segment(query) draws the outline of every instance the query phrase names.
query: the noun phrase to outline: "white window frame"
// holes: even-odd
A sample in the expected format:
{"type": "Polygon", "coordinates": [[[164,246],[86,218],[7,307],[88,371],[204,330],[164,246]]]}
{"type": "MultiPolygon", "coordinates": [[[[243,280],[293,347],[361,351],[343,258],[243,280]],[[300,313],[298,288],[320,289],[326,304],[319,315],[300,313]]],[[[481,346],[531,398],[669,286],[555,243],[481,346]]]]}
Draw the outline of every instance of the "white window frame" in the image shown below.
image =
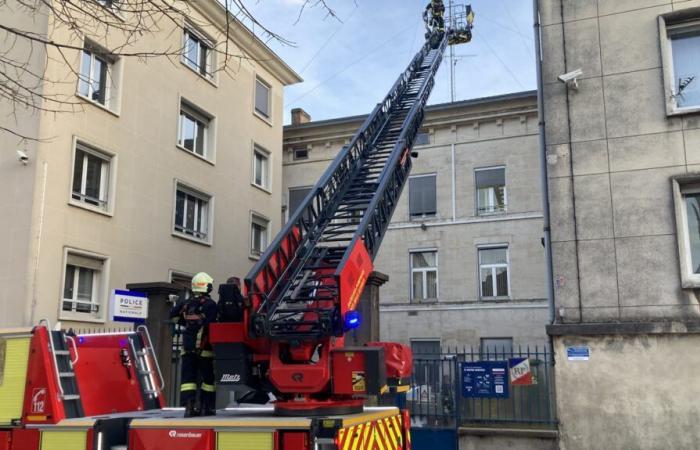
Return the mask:
{"type": "Polygon", "coordinates": [[[216,121],[216,117],[197,106],[183,97],[180,97],[179,102],[177,137],[176,146],[187,153],[211,164],[215,164],[216,144],[216,131],[215,127],[216,121]],[[203,149],[204,155],[201,155],[196,152],[196,140],[192,151],[187,149],[184,144],[183,134],[184,130],[184,114],[195,120],[204,124],[203,149]]]}
{"type": "Polygon", "coordinates": [[[213,82],[215,78],[214,72],[215,56],[213,41],[203,33],[187,22],[183,28],[182,48],[181,63],[201,77],[209,81],[213,82]],[[197,62],[192,62],[187,55],[188,45],[188,35],[198,41],[197,52],[197,62]],[[206,48],[208,53],[206,61],[205,73],[201,73],[201,68],[199,62],[201,58],[201,50],[202,46],[206,48]]]}
{"type": "Polygon", "coordinates": [[[409,303],[431,303],[439,301],[440,294],[439,283],[439,253],[437,248],[425,248],[421,249],[409,249],[409,303]],[[435,267],[417,268],[413,268],[413,259],[412,257],[414,253],[426,253],[430,252],[435,252],[435,267]],[[413,276],[414,272],[422,272],[422,280],[423,298],[414,300],[413,283],[413,276]],[[427,271],[435,271],[436,285],[436,298],[427,298],[427,271]]]}
{"type": "Polygon", "coordinates": [[[408,201],[408,214],[410,220],[417,220],[419,221],[427,219],[436,218],[438,215],[438,192],[437,173],[427,173],[425,174],[410,175],[408,181],[408,188],[409,192],[408,201]],[[410,194],[411,186],[410,179],[425,178],[427,177],[433,177],[435,180],[435,212],[431,214],[415,214],[415,215],[411,213],[410,194]]]}
{"type": "Polygon", "coordinates": [[[250,224],[249,228],[250,232],[250,237],[249,242],[250,244],[249,257],[256,260],[260,258],[270,244],[270,219],[264,215],[251,210],[250,215],[250,224]],[[254,241],[253,225],[256,224],[256,220],[259,226],[263,221],[266,228],[265,233],[265,248],[261,249],[259,253],[254,249],[254,241]]]}
{"type": "MultiPolygon", "coordinates": [[[[487,216],[491,215],[504,214],[507,212],[508,206],[507,171],[505,165],[500,165],[498,166],[482,167],[474,169],[475,202],[477,216],[487,216]],[[503,190],[504,204],[502,209],[494,209],[491,211],[481,211],[479,203],[479,188],[476,183],[477,175],[476,177],[477,172],[493,170],[497,170],[502,168],[504,172],[504,181],[503,190]]],[[[495,194],[493,190],[491,190],[489,196],[495,206],[495,194]]]]}
{"type": "Polygon", "coordinates": [[[685,198],[685,194],[695,194],[700,193],[700,175],[677,177],[672,180],[672,185],[677,232],[677,241],[680,266],[681,286],[684,289],[695,289],[700,288],[700,274],[693,273],[692,254],[690,244],[690,239],[687,224],[688,218],[685,198]]]}
{"type": "MultiPolygon", "coordinates": [[[[60,299],[58,307],[58,318],[61,320],[66,320],[83,322],[104,323],[106,319],[107,302],[109,289],[109,281],[110,259],[108,256],[92,252],[81,250],[74,248],[64,247],[62,263],[60,290],[60,299]],[[98,311],[95,313],[72,311],[63,311],[63,305],[64,301],[70,301],[75,303],[75,299],[64,299],[65,280],[69,257],[69,255],[75,255],[76,257],[92,259],[101,263],[102,267],[99,271],[97,284],[93,278],[93,297],[96,301],[90,303],[98,306],[98,311]]],[[[77,292],[77,285],[74,284],[74,291],[77,292]]],[[[74,279],[77,279],[77,273],[74,279]]],[[[82,266],[73,265],[77,267],[82,266]]]]}
{"type": "MultiPolygon", "coordinates": [[[[675,69],[673,61],[672,39],[669,35],[669,30],[676,28],[691,28],[700,30],[700,7],[695,7],[660,15],[658,19],[664,88],[666,112],[667,116],[672,116],[700,112],[700,104],[686,107],[678,107],[676,99],[676,86],[677,80],[675,74],[675,69]]],[[[700,83],[700,73],[693,83],[700,83]]]]}
{"type": "Polygon", "coordinates": [[[80,52],[80,57],[79,70],[77,79],[76,96],[96,106],[119,117],[120,98],[121,70],[121,59],[115,57],[97,56],[95,52],[109,53],[109,51],[86,39],[83,44],[83,48],[80,52]],[[93,89],[93,73],[94,63],[97,58],[107,65],[104,86],[105,93],[104,98],[104,104],[97,100],[92,99],[93,89]],[[90,62],[89,75],[87,79],[83,78],[84,64],[84,53],[90,53],[90,62]],[[87,96],[81,92],[81,86],[82,82],[86,82],[88,86],[87,96]]]}
{"type": "Polygon", "coordinates": [[[272,156],[270,152],[258,144],[254,143],[253,145],[252,162],[251,184],[256,187],[261,189],[268,193],[272,193],[272,156]],[[263,176],[262,184],[258,184],[256,181],[256,175],[257,155],[261,156],[266,160],[265,169],[262,174],[263,176]]]}
{"type": "Polygon", "coordinates": [[[273,112],[272,107],[272,85],[266,81],[257,74],[255,77],[253,88],[253,111],[254,115],[260,118],[267,123],[271,125],[272,123],[273,112]],[[257,106],[257,85],[258,83],[267,88],[267,104],[268,114],[258,111],[257,106]]]}
{"type": "Polygon", "coordinates": [[[510,246],[506,243],[499,244],[493,244],[477,246],[477,280],[479,299],[482,300],[502,300],[511,298],[511,275],[510,252],[510,246]],[[493,292],[497,293],[496,269],[501,268],[505,266],[507,270],[507,283],[508,295],[504,296],[484,296],[482,292],[481,275],[482,264],[481,261],[481,251],[491,249],[506,249],[506,264],[484,264],[483,267],[491,269],[492,277],[492,284],[493,292]]]}
{"type": "MultiPolygon", "coordinates": [[[[113,216],[114,200],[116,193],[116,173],[117,157],[115,153],[106,151],[80,138],[74,137],[73,139],[71,164],[71,176],[69,186],[68,204],[108,216],[113,216]],[[105,171],[103,166],[101,185],[101,189],[106,190],[106,193],[103,207],[91,204],[79,199],[74,198],[73,182],[75,173],[76,163],[76,159],[78,155],[78,150],[91,154],[105,161],[108,166],[106,172],[107,177],[105,181],[105,171]]],[[[84,160],[81,184],[81,196],[84,190],[87,176],[87,173],[84,160]]]]}
{"type": "MultiPolygon", "coordinates": [[[[172,217],[171,234],[176,237],[192,241],[198,243],[211,246],[213,241],[214,217],[214,196],[190,185],[180,180],[176,179],[174,183],[172,217]],[[207,223],[207,228],[203,238],[191,235],[183,231],[178,230],[176,221],[177,209],[177,195],[178,191],[182,191],[187,195],[191,195],[202,200],[207,202],[207,209],[206,213],[207,223]]],[[[186,205],[182,216],[186,217],[186,205]]]]}

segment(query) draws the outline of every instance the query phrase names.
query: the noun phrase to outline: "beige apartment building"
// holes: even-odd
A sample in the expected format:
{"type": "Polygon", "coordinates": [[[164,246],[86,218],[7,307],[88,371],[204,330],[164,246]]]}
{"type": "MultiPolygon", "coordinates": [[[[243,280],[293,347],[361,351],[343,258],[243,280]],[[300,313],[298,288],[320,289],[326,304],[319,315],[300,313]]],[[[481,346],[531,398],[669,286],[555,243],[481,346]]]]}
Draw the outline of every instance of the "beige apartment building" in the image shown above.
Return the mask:
{"type": "MultiPolygon", "coordinates": [[[[542,244],[542,214],[538,149],[536,92],[524,92],[510,95],[429,106],[415,149],[419,153],[374,265],[376,270],[389,276],[389,281],[380,287],[380,339],[409,343],[420,353],[440,353],[440,347],[468,346],[509,352],[521,345],[546,345],[547,308],[544,275],[544,252],[542,244]]],[[[293,212],[338,152],[365,120],[365,115],[313,122],[302,110],[293,110],[293,124],[284,129],[283,192],[286,196],[283,219],[293,212]]]]}
{"type": "MultiPolygon", "coordinates": [[[[164,20],[129,46],[130,53],[149,52],[159,48],[180,49],[175,55],[146,58],[108,55],[114,35],[86,35],[77,41],[73,33],[58,26],[51,13],[30,15],[10,3],[0,7],[3,23],[9,22],[60,42],[70,42],[78,48],[63,50],[67,65],[53,48],[34,51],[31,63],[38,71],[46,64],[46,78],[64,82],[43,84],[42,91],[78,104],[77,112],[52,114],[20,109],[4,100],[0,104],[1,126],[45,139],[26,142],[7,132],[0,132],[0,185],[2,189],[0,227],[3,231],[0,241],[0,326],[25,326],[44,318],[83,328],[109,324],[108,304],[112,291],[136,282],[183,281],[198,271],[208,271],[219,283],[229,276],[244,276],[280,226],[279,208],[282,189],[282,133],[283,87],[302,80],[247,28],[228,14],[217,0],[178,3],[187,9],[175,19],[164,20]],[[231,58],[225,71],[223,48],[242,58],[231,58]],[[231,25],[226,47],[225,24],[231,25]],[[27,154],[21,162],[17,149],[27,154]]],[[[132,20],[129,12],[119,12],[117,2],[99,3],[122,21],[132,20]]],[[[20,39],[12,51],[18,56],[29,54],[29,46],[20,39]]]]}

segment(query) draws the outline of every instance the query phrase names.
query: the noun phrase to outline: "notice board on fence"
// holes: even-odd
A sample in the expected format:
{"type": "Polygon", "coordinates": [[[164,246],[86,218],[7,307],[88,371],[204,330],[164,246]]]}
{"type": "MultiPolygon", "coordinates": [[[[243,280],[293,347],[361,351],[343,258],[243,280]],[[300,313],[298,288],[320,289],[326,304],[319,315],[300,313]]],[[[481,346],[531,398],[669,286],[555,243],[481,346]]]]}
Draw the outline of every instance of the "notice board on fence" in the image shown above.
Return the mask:
{"type": "Polygon", "coordinates": [[[462,384],[462,395],[465,397],[478,398],[508,398],[509,394],[509,384],[508,365],[507,361],[480,361],[476,362],[465,362],[461,364],[462,384]]]}

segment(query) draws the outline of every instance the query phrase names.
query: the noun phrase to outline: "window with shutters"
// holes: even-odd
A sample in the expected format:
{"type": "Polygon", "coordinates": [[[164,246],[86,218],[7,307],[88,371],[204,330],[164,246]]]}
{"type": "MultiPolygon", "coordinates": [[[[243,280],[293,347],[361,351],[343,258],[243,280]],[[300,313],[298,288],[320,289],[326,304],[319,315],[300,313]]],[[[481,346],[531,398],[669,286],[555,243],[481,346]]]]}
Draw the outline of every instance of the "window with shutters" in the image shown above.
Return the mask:
{"type": "Polygon", "coordinates": [[[184,28],[184,38],[182,58],[181,61],[188,67],[207,79],[213,79],[213,57],[214,53],[212,47],[211,40],[207,38],[200,32],[189,26],[184,28]]]}
{"type": "Polygon", "coordinates": [[[213,125],[213,117],[181,98],[179,127],[178,132],[178,147],[204,159],[211,160],[214,153],[213,136],[214,138],[213,125]]]}
{"type": "Polygon", "coordinates": [[[477,215],[484,215],[502,213],[506,211],[506,190],[505,167],[493,167],[475,170],[475,178],[477,194],[477,215]]]}
{"type": "Polygon", "coordinates": [[[263,216],[252,212],[251,217],[251,250],[250,254],[252,258],[257,258],[261,256],[267,247],[269,238],[269,220],[263,216]]]}
{"type": "Polygon", "coordinates": [[[270,153],[258,145],[254,145],[253,154],[253,169],[252,184],[269,192],[271,188],[270,177],[270,153]]]}
{"type": "Polygon", "coordinates": [[[292,218],[297,209],[301,204],[311,190],[311,187],[296,187],[294,188],[289,188],[288,203],[288,219],[292,218]]]}
{"type": "Polygon", "coordinates": [[[256,77],[255,83],[254,108],[255,113],[263,118],[267,121],[271,121],[271,86],[260,78],[256,77]]]}
{"type": "Polygon", "coordinates": [[[119,79],[118,73],[120,68],[119,59],[113,55],[107,50],[89,41],[85,41],[81,54],[80,69],[78,80],[78,95],[91,102],[114,112],[118,111],[118,101],[119,87],[117,83],[119,79]]]}
{"type": "Polygon", "coordinates": [[[420,175],[409,177],[409,212],[411,219],[416,219],[428,217],[432,217],[436,215],[436,174],[431,174],[427,175],[420,175]]]}
{"type": "Polygon", "coordinates": [[[509,294],[509,271],[508,246],[495,246],[493,247],[482,247],[478,249],[479,270],[480,284],[480,295],[481,299],[489,299],[508,298],[509,294]]]}
{"type": "Polygon", "coordinates": [[[212,217],[212,197],[209,195],[178,182],[176,185],[173,234],[180,237],[183,237],[205,243],[211,243],[211,234],[210,225],[212,217]]]}
{"type": "Polygon", "coordinates": [[[410,252],[411,292],[411,302],[435,301],[438,297],[438,270],[437,251],[433,250],[418,250],[410,252]]]}
{"type": "Polygon", "coordinates": [[[65,257],[60,318],[71,320],[100,320],[104,315],[103,307],[105,298],[106,276],[106,264],[107,258],[86,253],[75,250],[66,250],[65,257]]]}
{"type": "Polygon", "coordinates": [[[101,212],[110,212],[110,191],[111,173],[113,156],[104,153],[78,141],[75,146],[73,166],[71,197],[70,203],[77,206],[81,206],[101,212]]]}

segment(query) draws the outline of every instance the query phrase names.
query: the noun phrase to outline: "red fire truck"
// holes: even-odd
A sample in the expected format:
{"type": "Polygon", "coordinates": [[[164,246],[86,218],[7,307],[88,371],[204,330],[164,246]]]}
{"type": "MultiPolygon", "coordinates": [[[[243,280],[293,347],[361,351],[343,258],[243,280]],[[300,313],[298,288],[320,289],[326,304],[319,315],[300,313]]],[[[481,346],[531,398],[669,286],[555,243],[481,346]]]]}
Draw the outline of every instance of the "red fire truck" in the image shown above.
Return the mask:
{"type": "Polygon", "coordinates": [[[140,326],[131,332],[78,335],[53,329],[46,319],[32,329],[0,330],[0,450],[410,450],[410,422],[407,412],[394,407],[365,407],[365,398],[407,391],[412,368],[411,350],[399,343],[371,342],[363,346],[345,347],[345,334],[362,322],[357,307],[375,257],[412,166],[412,148],[423,119],[425,107],[447,45],[470,41],[473,15],[469,6],[453,12],[446,30],[435,27],[427,34],[427,41],[350,142],[341,151],[246,278],[242,319],[210,325],[210,338],[216,354],[217,416],[184,419],[182,409],[164,407],[163,380],[146,326],[140,326]]]}

